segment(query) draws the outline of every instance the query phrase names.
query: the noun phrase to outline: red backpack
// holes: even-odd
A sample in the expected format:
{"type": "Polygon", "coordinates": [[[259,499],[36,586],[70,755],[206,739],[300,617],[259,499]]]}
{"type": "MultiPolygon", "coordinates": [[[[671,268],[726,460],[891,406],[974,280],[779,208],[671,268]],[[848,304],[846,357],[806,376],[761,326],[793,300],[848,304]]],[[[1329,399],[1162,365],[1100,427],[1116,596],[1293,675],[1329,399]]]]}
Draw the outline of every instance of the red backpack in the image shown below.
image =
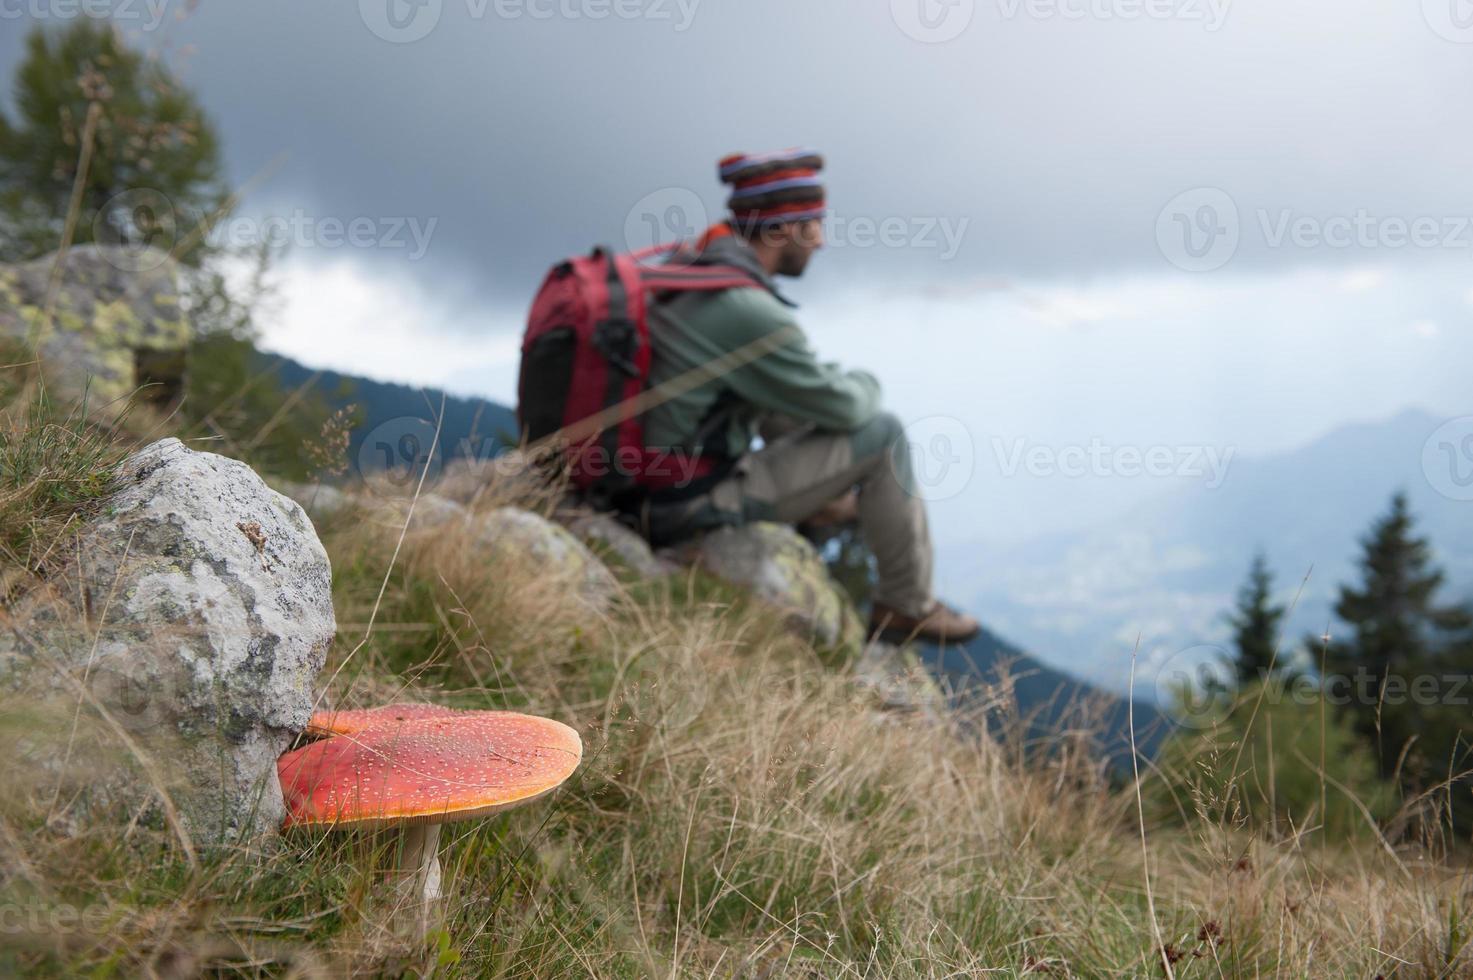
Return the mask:
{"type": "Polygon", "coordinates": [[[578,489],[613,500],[637,490],[655,491],[679,488],[680,482],[710,476],[720,461],[708,456],[691,459],[678,451],[651,448],[645,443],[642,413],[650,406],[641,396],[648,390],[651,350],[647,317],[651,304],[677,293],[763,286],[752,274],[735,266],[694,264],[645,264],[642,260],[670,249],[652,249],[632,254],[616,254],[606,247],[597,247],[586,257],[576,257],[553,266],[534,299],[522,345],[518,387],[518,418],[525,439],[532,444],[551,439],[562,442],[570,477],[578,489]]]}

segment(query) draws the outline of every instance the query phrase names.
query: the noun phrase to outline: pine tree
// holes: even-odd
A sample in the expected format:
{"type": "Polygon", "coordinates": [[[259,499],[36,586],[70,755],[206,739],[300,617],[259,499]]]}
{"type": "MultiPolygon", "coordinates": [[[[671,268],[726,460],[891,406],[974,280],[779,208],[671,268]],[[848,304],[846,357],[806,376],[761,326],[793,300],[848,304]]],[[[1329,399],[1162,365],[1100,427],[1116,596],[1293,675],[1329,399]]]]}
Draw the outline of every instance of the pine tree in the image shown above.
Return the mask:
{"type": "Polygon", "coordinates": [[[1234,668],[1238,684],[1242,686],[1264,680],[1272,674],[1287,674],[1286,664],[1277,660],[1278,632],[1286,611],[1284,607],[1272,603],[1273,582],[1265,554],[1260,551],[1255,555],[1247,580],[1238,593],[1236,609],[1228,618],[1233,629],[1235,650],[1234,668]]]}
{"type": "MultiPolygon", "coordinates": [[[[42,255],[59,247],[90,110],[99,107],[92,152],[73,242],[79,245],[99,239],[132,246],[152,245],[172,249],[225,202],[217,136],[197,101],[162,63],[128,47],[108,22],[81,17],[57,33],[36,28],[26,40],[26,55],[14,79],[15,120],[0,115],[0,261],[20,261],[42,255]]],[[[204,249],[198,244],[178,257],[196,265],[204,249]]]]}
{"type": "Polygon", "coordinates": [[[0,261],[25,261],[59,248],[90,112],[97,111],[93,147],[72,244],[100,241],[136,248],[152,246],[168,250],[192,269],[182,278],[196,338],[188,354],[183,401],[173,419],[183,437],[216,439],[212,448],[238,456],[265,470],[300,480],[315,469],[312,449],[333,413],[322,392],[286,392],[275,374],[268,374],[254,347],[256,312],[269,287],[265,275],[275,254],[265,245],[234,250],[210,243],[201,224],[222,217],[228,194],[222,179],[218,138],[196,97],[159,61],[129,47],[108,22],[81,17],[60,31],[33,30],[13,82],[15,119],[0,112],[0,261]],[[226,259],[257,272],[248,287],[232,281],[226,259]]]}
{"type": "Polygon", "coordinates": [[[1347,641],[1331,641],[1324,652],[1328,683],[1349,694],[1347,707],[1358,730],[1373,743],[1384,775],[1392,775],[1403,761],[1403,778],[1428,777],[1452,745],[1415,744],[1432,717],[1441,715],[1438,705],[1420,704],[1408,693],[1419,676],[1441,676],[1445,664],[1465,640],[1473,619],[1465,606],[1437,604],[1437,596],[1445,576],[1433,565],[1430,544],[1416,535],[1406,496],[1398,492],[1388,513],[1377,521],[1362,542],[1360,586],[1342,586],[1335,612],[1352,630],[1347,641]]]}

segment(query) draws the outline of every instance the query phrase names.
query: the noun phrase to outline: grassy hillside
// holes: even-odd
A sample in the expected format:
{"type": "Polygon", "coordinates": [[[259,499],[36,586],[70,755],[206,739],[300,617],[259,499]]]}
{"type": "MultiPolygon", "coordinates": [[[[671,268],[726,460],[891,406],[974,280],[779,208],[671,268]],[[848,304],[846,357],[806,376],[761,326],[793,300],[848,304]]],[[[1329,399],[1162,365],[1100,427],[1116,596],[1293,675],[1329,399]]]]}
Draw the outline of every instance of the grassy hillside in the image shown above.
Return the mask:
{"type": "MultiPolygon", "coordinates": [[[[450,898],[443,918],[421,943],[387,929],[387,869],[393,844],[383,836],[286,835],[277,847],[198,852],[166,828],[99,820],[87,827],[50,820],[55,807],[52,773],[17,766],[0,803],[0,974],[30,976],[450,977],[1461,976],[1471,971],[1466,868],[1430,845],[1384,841],[1368,820],[1359,835],[1317,833],[1313,813],[1290,829],[1217,802],[1228,794],[1261,792],[1264,774],[1237,769],[1231,750],[1186,757],[1177,771],[1143,764],[1140,781],[1112,779],[1085,728],[1054,736],[993,724],[983,738],[983,714],[1008,717],[1007,688],[986,691],[974,714],[935,718],[883,711],[832,659],[790,634],[750,601],[695,573],[657,584],[630,581],[607,616],[577,616],[560,586],[514,555],[491,561],[455,530],[407,527],[381,508],[348,511],[319,528],[333,562],[339,634],[321,682],[339,707],[421,698],[460,706],[519,708],[567,721],[584,735],[586,762],[567,786],[544,804],[451,827],[443,857],[450,898]]],[[[105,466],[133,439],[28,409],[32,392],[21,390],[0,415],[0,511],[6,518],[6,578],[21,587],[44,569],[27,558],[64,545],[74,514],[97,504],[108,487],[105,466]]],[[[63,718],[12,701],[0,706],[0,750],[18,759],[36,739],[68,737],[68,725],[87,711],[70,705],[63,718]]],[[[71,723],[78,757],[102,766],[119,748],[71,723]]],[[[483,503],[542,504],[515,486],[490,493],[483,503]]]]}

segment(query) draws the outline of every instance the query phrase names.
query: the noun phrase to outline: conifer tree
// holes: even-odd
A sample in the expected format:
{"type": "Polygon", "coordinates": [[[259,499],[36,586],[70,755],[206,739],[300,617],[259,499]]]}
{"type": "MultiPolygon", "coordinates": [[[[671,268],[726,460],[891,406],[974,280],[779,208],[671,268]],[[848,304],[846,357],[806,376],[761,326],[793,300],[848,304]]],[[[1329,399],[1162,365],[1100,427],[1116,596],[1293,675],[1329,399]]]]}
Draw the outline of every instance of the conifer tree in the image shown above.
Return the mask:
{"type": "MultiPolygon", "coordinates": [[[[162,62],[128,46],[110,23],[81,16],[60,31],[34,30],[26,40],[26,53],[13,81],[14,119],[0,113],[0,261],[23,261],[57,249],[79,165],[89,113],[97,106],[89,162],[73,244],[102,240],[132,246],[153,245],[171,250],[226,200],[216,134],[198,102],[162,62]]],[[[202,243],[176,256],[197,265],[202,243]]]]}
{"type": "Polygon", "coordinates": [[[1445,578],[1433,564],[1430,543],[1417,535],[1405,493],[1397,493],[1387,514],[1376,521],[1362,543],[1359,586],[1342,586],[1334,612],[1351,630],[1346,640],[1331,639],[1324,653],[1330,695],[1349,695],[1347,706],[1357,729],[1374,744],[1384,775],[1392,775],[1401,763],[1405,779],[1430,774],[1452,745],[1429,744],[1424,736],[1432,722],[1445,714],[1437,695],[1446,695],[1441,679],[1447,665],[1464,649],[1473,620],[1466,606],[1438,604],[1438,594],[1445,578]],[[1420,690],[1433,692],[1431,704],[1418,694],[1419,678],[1435,679],[1420,690]]]}
{"type": "Polygon", "coordinates": [[[1279,640],[1278,634],[1286,609],[1272,602],[1273,580],[1264,554],[1261,550],[1255,555],[1247,580],[1239,591],[1236,608],[1229,618],[1234,634],[1235,657],[1233,665],[1237,681],[1240,686],[1266,679],[1269,675],[1286,673],[1286,665],[1275,658],[1279,640]]]}

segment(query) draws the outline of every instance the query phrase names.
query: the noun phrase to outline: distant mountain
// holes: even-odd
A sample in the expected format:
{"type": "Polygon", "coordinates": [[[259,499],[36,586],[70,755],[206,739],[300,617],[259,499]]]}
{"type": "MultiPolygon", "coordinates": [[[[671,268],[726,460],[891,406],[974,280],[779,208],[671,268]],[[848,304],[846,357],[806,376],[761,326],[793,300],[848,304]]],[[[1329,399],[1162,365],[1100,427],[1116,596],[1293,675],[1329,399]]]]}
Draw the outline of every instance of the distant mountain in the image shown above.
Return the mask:
{"type": "MultiPolygon", "coordinates": [[[[1003,699],[1004,710],[988,711],[986,723],[993,730],[1017,726],[1032,746],[1048,746],[1053,738],[1066,731],[1088,730],[1095,735],[1099,749],[1117,771],[1128,769],[1131,738],[1129,707],[1124,698],[1048,666],[986,629],[977,638],[960,645],[913,644],[920,657],[962,701],[970,696],[987,705],[989,692],[1005,684],[1011,691],[1011,699],[1003,699]],[[1008,716],[1015,708],[1017,717],[1008,716]]],[[[1172,726],[1168,719],[1151,701],[1137,702],[1134,708],[1135,743],[1141,754],[1152,755],[1172,726]]]]}
{"type": "Polygon", "coordinates": [[[1380,422],[1345,427],[1295,452],[1256,459],[1237,458],[1220,488],[1179,491],[1141,505],[1091,533],[1046,536],[1004,549],[953,546],[942,553],[954,578],[977,583],[968,605],[989,624],[1019,641],[1041,658],[1117,692],[1126,688],[1132,654],[1139,636],[1138,691],[1153,695],[1160,666],[1208,659],[1212,646],[1227,646],[1228,630],[1224,620],[1256,548],[1262,545],[1276,574],[1281,600],[1288,604],[1312,569],[1286,630],[1287,648],[1333,624],[1332,606],[1337,587],[1352,577],[1360,538],[1399,488],[1408,494],[1421,533],[1429,537],[1449,578],[1449,598],[1473,595],[1473,504],[1440,494],[1423,468],[1423,448],[1445,419],[1412,410],[1380,422]]]}
{"type": "Polygon", "coordinates": [[[436,417],[443,416],[433,468],[457,457],[487,458],[516,443],[518,428],[514,410],[492,401],[447,395],[435,389],[424,389],[310,368],[282,355],[259,353],[261,369],[275,372],[288,392],[308,383],[335,407],[358,405],[360,424],[352,431],[348,457],[359,473],[422,462],[434,438],[436,417]]]}

